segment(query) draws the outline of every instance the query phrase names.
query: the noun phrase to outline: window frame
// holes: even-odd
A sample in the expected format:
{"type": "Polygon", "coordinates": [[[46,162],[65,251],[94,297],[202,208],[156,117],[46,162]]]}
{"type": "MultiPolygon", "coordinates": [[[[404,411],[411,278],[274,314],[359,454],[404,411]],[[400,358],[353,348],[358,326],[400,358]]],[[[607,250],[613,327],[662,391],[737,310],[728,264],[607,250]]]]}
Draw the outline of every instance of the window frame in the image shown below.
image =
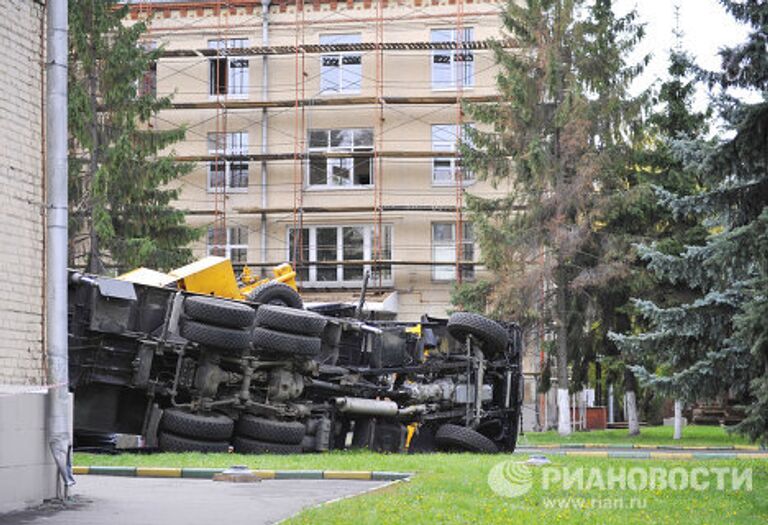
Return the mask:
{"type": "MultiPolygon", "coordinates": [[[[435,48],[430,55],[431,91],[456,91],[458,88],[458,71],[462,71],[463,81],[461,85],[461,89],[473,89],[475,85],[475,75],[476,73],[474,64],[475,54],[473,50],[443,49],[439,50],[435,48]],[[450,70],[451,75],[450,80],[447,85],[436,84],[435,76],[435,57],[440,56],[449,56],[450,70]],[[456,57],[460,55],[472,57],[470,61],[457,61],[456,57]],[[469,64],[469,66],[462,67],[458,64],[469,64]]],[[[437,43],[450,42],[455,43],[457,40],[456,28],[447,28],[435,27],[430,29],[430,42],[437,43]],[[435,33],[439,31],[446,32],[450,32],[450,39],[435,39],[435,33]]],[[[463,29],[465,34],[463,42],[469,42],[474,41],[474,27],[467,27],[463,29]]]]}
{"type": "MultiPolygon", "coordinates": [[[[432,281],[441,283],[452,282],[456,280],[456,222],[436,221],[430,223],[430,232],[431,236],[430,251],[433,262],[445,262],[445,265],[432,264],[431,275],[432,281]],[[436,241],[435,226],[447,226],[451,226],[452,241],[436,241]],[[452,255],[452,260],[438,261],[437,248],[449,248],[452,255]]],[[[464,246],[462,253],[466,255],[468,245],[471,249],[472,253],[471,259],[464,259],[477,263],[476,253],[477,251],[473,227],[471,223],[465,222],[463,231],[465,239],[461,242],[464,246]],[[470,234],[471,238],[467,239],[467,232],[471,232],[470,234]]],[[[462,280],[474,280],[476,275],[475,268],[477,264],[472,264],[462,268],[462,280]]]]}
{"type": "MultiPolygon", "coordinates": [[[[346,52],[338,52],[324,53],[320,55],[320,86],[319,93],[324,96],[333,95],[340,95],[357,94],[361,93],[363,77],[362,70],[362,52],[358,51],[348,51],[346,52]],[[326,69],[324,69],[332,66],[325,66],[325,60],[334,57],[338,59],[337,72],[336,89],[324,87],[324,81],[326,69]],[[358,77],[357,85],[352,83],[345,87],[344,79],[346,69],[349,74],[354,74],[349,71],[355,65],[359,68],[359,72],[355,73],[358,77]],[[348,57],[359,59],[359,64],[348,64],[349,68],[345,68],[344,59],[348,57]]],[[[320,44],[347,43],[351,44],[362,43],[362,33],[339,33],[337,34],[320,35],[319,40],[320,44]]]]}
{"type": "Polygon", "coordinates": [[[227,133],[219,132],[217,134],[225,136],[223,148],[211,148],[211,143],[218,146],[223,142],[216,139],[217,132],[211,132],[207,133],[208,155],[220,155],[223,159],[218,161],[210,160],[207,164],[206,189],[208,193],[214,193],[218,191],[218,187],[212,185],[212,176],[215,163],[224,163],[225,171],[224,175],[225,179],[225,192],[230,193],[247,193],[250,185],[250,164],[248,160],[242,160],[238,159],[234,160],[226,157],[238,155],[246,156],[248,153],[248,131],[225,132],[227,133]],[[232,186],[232,164],[244,165],[246,186],[232,186]],[[236,150],[234,136],[240,136],[236,150]]]}
{"type": "MultiPolygon", "coordinates": [[[[454,155],[450,157],[432,157],[431,183],[433,187],[454,187],[456,184],[456,175],[458,160],[454,155]],[[450,171],[450,181],[440,181],[436,179],[436,162],[448,162],[450,171]]],[[[464,131],[463,126],[460,132],[462,137],[457,137],[455,132],[456,124],[432,124],[430,129],[431,131],[431,145],[433,153],[442,151],[451,152],[456,152],[458,143],[463,137],[464,131]],[[453,137],[453,141],[441,140],[435,140],[436,132],[436,128],[450,128],[446,133],[450,133],[453,137]]],[[[462,168],[462,186],[468,186],[473,184],[477,181],[474,172],[462,168]]],[[[468,125],[473,127],[473,123],[468,125]]]]}
{"type": "Polygon", "coordinates": [[[340,128],[336,129],[308,129],[307,144],[308,160],[306,167],[304,186],[308,191],[327,191],[371,189],[374,185],[374,168],[373,164],[374,140],[372,128],[340,128]],[[333,183],[334,179],[333,167],[337,164],[349,159],[351,160],[348,180],[349,184],[339,184],[333,183]],[[320,158],[325,161],[325,184],[317,184],[312,182],[313,160],[320,158]],[[355,179],[357,168],[362,159],[368,159],[368,184],[356,184],[355,179]],[[332,146],[334,132],[352,132],[352,146],[332,146]],[[311,146],[312,134],[326,133],[326,146],[311,146]],[[357,146],[356,142],[357,132],[370,134],[371,140],[370,145],[357,146]],[[313,157],[312,153],[333,153],[338,154],[349,153],[349,156],[323,156],[313,157]],[[370,153],[370,155],[354,156],[356,152],[370,153]]]}
{"type": "MultiPolygon", "coordinates": [[[[235,56],[227,55],[222,57],[214,56],[208,58],[208,92],[209,100],[214,100],[224,96],[235,99],[247,99],[250,95],[249,83],[250,75],[250,62],[248,56],[235,56]],[[212,73],[213,65],[222,61],[225,63],[225,75],[226,87],[225,92],[218,92],[218,82],[214,83],[214,77],[212,73]],[[233,83],[233,69],[242,69],[243,71],[238,76],[240,80],[238,92],[234,93],[231,92],[233,83]],[[244,66],[233,67],[233,62],[244,62],[244,66]]],[[[208,41],[208,49],[216,50],[220,48],[223,41],[226,49],[237,49],[249,47],[249,39],[245,38],[231,38],[229,39],[213,39],[208,41]]],[[[218,80],[218,72],[215,76],[218,80]]]]}
{"type": "Polygon", "coordinates": [[[232,261],[233,265],[243,265],[247,264],[249,245],[249,228],[239,225],[226,227],[226,240],[224,245],[216,244],[212,244],[212,234],[215,238],[215,229],[213,225],[208,226],[208,237],[206,241],[206,253],[208,256],[215,255],[214,250],[223,248],[224,255],[223,256],[232,261]],[[232,259],[232,254],[233,250],[244,250],[244,256],[242,261],[232,259]],[[232,243],[233,233],[234,230],[239,230],[240,242],[236,244],[232,243]],[[242,241],[243,234],[245,238],[245,244],[242,241]]]}
{"type": "MultiPolygon", "coordinates": [[[[306,271],[306,279],[300,281],[301,287],[312,288],[321,288],[325,287],[340,288],[352,288],[361,286],[366,272],[371,272],[371,283],[378,283],[379,279],[373,270],[371,263],[363,265],[359,279],[345,279],[344,275],[345,269],[352,268],[352,266],[340,264],[335,265],[336,279],[332,280],[318,280],[318,268],[334,268],[334,266],[319,266],[311,264],[318,261],[317,231],[325,229],[336,229],[336,261],[344,261],[344,230],[350,228],[358,228],[363,230],[362,261],[372,261],[375,248],[375,224],[352,224],[346,223],[337,225],[329,224],[304,225],[303,229],[308,232],[308,248],[309,260],[303,261],[306,265],[302,270],[306,271]]],[[[389,240],[389,246],[382,246],[383,253],[389,255],[383,260],[392,259],[394,240],[394,228],[392,224],[383,224],[382,228],[386,231],[384,238],[389,240]]],[[[382,276],[381,281],[382,286],[393,286],[395,277],[393,265],[382,265],[387,275],[382,276]]],[[[287,251],[287,259],[292,261],[293,257],[292,235],[293,227],[289,226],[286,230],[287,251]]]]}

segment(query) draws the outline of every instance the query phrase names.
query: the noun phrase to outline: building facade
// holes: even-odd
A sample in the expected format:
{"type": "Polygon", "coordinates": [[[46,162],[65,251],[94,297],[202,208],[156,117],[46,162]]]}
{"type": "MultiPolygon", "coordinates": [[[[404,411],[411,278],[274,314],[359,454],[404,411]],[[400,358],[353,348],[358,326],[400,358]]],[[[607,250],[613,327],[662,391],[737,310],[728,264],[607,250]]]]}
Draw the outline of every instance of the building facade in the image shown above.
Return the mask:
{"type": "Polygon", "coordinates": [[[412,321],[424,314],[444,316],[450,307],[450,291],[455,282],[478,279],[483,271],[471,224],[462,211],[465,192],[486,196],[501,194],[506,188],[493,188],[462,167],[456,152],[457,139],[471,122],[460,110],[462,102],[493,100],[496,94],[494,58],[485,41],[499,37],[501,1],[439,0],[358,1],[268,2],[248,0],[177,2],[136,0],[131,7],[131,20],[148,20],[147,46],[163,45],[163,55],[140,87],[173,96],[173,107],[161,113],[154,124],[157,128],[186,126],[186,140],[173,147],[179,158],[194,161],[195,170],[181,181],[180,207],[187,211],[188,222],[206,232],[195,247],[195,255],[220,254],[267,272],[270,266],[286,261],[296,264],[305,301],[355,300],[366,272],[370,272],[368,299],[389,315],[412,321]]]}
{"type": "Polygon", "coordinates": [[[32,0],[7,0],[0,3],[0,37],[5,52],[0,57],[0,73],[5,79],[0,89],[2,147],[0,151],[0,216],[4,225],[0,232],[0,293],[4,299],[0,303],[0,473],[0,514],[39,503],[56,495],[56,471],[47,447],[45,425],[46,408],[44,335],[44,213],[43,124],[44,10],[40,2],[32,0]]]}

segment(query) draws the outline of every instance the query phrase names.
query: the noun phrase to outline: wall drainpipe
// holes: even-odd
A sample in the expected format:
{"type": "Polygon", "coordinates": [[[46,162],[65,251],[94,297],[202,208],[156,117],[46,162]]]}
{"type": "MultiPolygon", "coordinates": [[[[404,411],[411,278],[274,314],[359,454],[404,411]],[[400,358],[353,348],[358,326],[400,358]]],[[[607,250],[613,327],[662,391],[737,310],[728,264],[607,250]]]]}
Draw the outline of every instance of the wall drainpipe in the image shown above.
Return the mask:
{"type": "MultiPolygon", "coordinates": [[[[261,217],[260,262],[262,265],[262,272],[266,272],[265,266],[268,260],[267,252],[268,242],[267,219],[266,211],[268,203],[267,190],[268,192],[268,168],[266,159],[262,156],[261,167],[261,204],[262,212],[261,217]]],[[[262,0],[262,47],[269,47],[269,9],[271,0],[262,0]]],[[[269,100],[269,79],[268,56],[266,53],[262,55],[262,87],[261,98],[263,102],[269,100]]],[[[261,131],[261,154],[265,156],[268,152],[268,110],[265,106],[262,110],[261,131]]]]}
{"type": "Polygon", "coordinates": [[[75,481],[72,474],[69,411],[68,364],[67,271],[68,251],[68,161],[67,118],[68,0],[48,0],[47,5],[47,28],[48,56],[46,64],[46,127],[47,149],[46,155],[47,197],[46,210],[47,228],[46,303],[45,314],[47,333],[49,401],[47,426],[49,446],[61,479],[65,487],[74,485],[75,481]]]}

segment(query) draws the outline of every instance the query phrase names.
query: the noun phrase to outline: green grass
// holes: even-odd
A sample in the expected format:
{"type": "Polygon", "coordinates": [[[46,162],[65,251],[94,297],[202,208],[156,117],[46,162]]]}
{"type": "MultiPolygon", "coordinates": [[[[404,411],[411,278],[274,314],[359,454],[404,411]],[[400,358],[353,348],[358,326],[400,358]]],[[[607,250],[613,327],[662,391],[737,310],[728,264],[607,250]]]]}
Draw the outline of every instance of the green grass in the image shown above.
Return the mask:
{"type": "Polygon", "coordinates": [[[520,438],[519,446],[532,446],[544,444],[581,444],[585,443],[614,444],[672,445],[677,446],[711,446],[718,447],[737,445],[750,445],[749,441],[740,435],[728,433],[724,428],[717,426],[688,426],[683,429],[682,439],[678,440],[673,440],[673,427],[658,426],[654,427],[641,427],[641,432],[639,436],[629,436],[627,430],[611,430],[576,432],[567,437],[560,437],[556,431],[533,433],[527,433],[520,438]]]}
{"type": "MultiPolygon", "coordinates": [[[[695,467],[751,468],[753,472],[752,491],[718,491],[714,486],[702,491],[645,490],[637,491],[566,490],[560,486],[545,492],[541,485],[541,470],[535,470],[533,488],[526,495],[516,498],[504,498],[496,495],[488,486],[487,479],[490,469],[503,460],[523,461],[527,456],[450,454],[408,455],[387,455],[364,452],[338,452],[336,453],[289,456],[251,456],[220,454],[207,455],[192,453],[183,454],[123,455],[112,456],[75,454],[75,464],[82,465],[159,466],[176,467],[224,467],[239,463],[262,469],[294,469],[373,470],[411,472],[417,474],[410,482],[397,484],[378,492],[307,510],[291,520],[291,524],[389,524],[538,523],[665,524],[768,523],[768,460],[720,460],[684,461],[641,460],[551,456],[554,467],[598,468],[603,476],[608,469],[639,467],[643,469],[680,467],[688,472],[695,467]],[[633,496],[648,505],[641,509],[600,509],[579,498],[615,501],[622,497],[628,506],[633,496]],[[584,508],[547,508],[547,501],[568,501],[584,504],[584,508]]],[[[290,482],[286,481],[286,490],[290,490],[290,482]]]]}

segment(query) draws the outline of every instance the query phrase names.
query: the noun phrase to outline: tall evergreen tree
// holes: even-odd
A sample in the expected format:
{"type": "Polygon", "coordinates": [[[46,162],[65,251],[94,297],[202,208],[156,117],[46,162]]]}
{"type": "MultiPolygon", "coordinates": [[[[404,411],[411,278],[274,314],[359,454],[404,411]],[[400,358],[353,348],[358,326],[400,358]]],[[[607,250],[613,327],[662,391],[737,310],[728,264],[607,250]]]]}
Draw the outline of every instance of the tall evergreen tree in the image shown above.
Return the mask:
{"type": "Polygon", "coordinates": [[[768,304],[768,99],[768,59],[766,55],[768,16],[768,4],[760,0],[720,1],[736,19],[753,27],[746,43],[721,51],[723,63],[721,72],[702,72],[702,77],[721,90],[718,102],[720,115],[734,136],[719,142],[715,148],[700,141],[681,141],[676,146],[681,159],[698,172],[710,189],[700,194],[677,196],[660,189],[661,201],[671,209],[677,218],[699,216],[708,219],[712,233],[705,245],[688,247],[679,257],[662,252],[657,246],[643,247],[642,252],[652,270],[661,278],[686,285],[696,294],[696,298],[680,306],[664,307],[653,301],[639,300],[635,304],[651,324],[651,329],[638,335],[611,335],[622,350],[639,355],[650,354],[673,373],[661,374],[638,365],[635,370],[643,382],[664,393],[685,398],[713,399],[727,393],[747,401],[747,419],[737,428],[752,439],[768,442],[768,304]],[[762,102],[744,103],[729,94],[734,87],[752,89],[762,95],[762,102]]]}
{"type": "Polygon", "coordinates": [[[589,335],[585,331],[596,308],[584,285],[616,277],[610,267],[599,265],[601,239],[595,213],[606,197],[602,189],[616,166],[624,163],[629,125],[636,116],[641,104],[627,95],[627,87],[643,66],[627,66],[626,57],[644,33],[636,24],[634,11],[622,18],[614,17],[611,0],[528,0],[522,3],[510,0],[503,15],[504,31],[522,47],[512,51],[494,45],[495,58],[501,68],[496,81],[503,100],[498,104],[471,106],[468,113],[476,122],[487,125],[491,130],[467,129],[468,141],[461,147],[467,167],[495,184],[504,181],[513,189],[504,198],[488,199],[467,195],[467,202],[485,263],[498,277],[492,293],[498,313],[527,319],[539,317],[556,333],[559,428],[560,434],[570,433],[569,401],[569,363],[575,362],[589,335]],[[583,19],[578,17],[582,9],[587,13],[583,19]]]}
{"type": "MultiPolygon", "coordinates": [[[[596,287],[594,291],[599,305],[600,321],[595,325],[596,339],[604,356],[610,383],[623,385],[630,435],[640,432],[637,381],[629,365],[641,363],[648,368],[655,368],[650,356],[622,355],[607,335],[608,331],[625,332],[645,328],[629,303],[632,296],[650,299],[668,307],[690,299],[691,295],[684,286],[675,286],[655,278],[639,257],[633,244],[655,242],[661,252],[677,255],[685,245],[702,245],[707,231],[694,216],[675,221],[670,210],[658,202],[653,188],[659,187],[680,195],[690,195],[702,192],[702,181],[696,172],[687,168],[671,149],[674,142],[699,140],[707,132],[709,112],[696,112],[691,109],[696,86],[695,69],[691,57],[682,50],[680,30],[676,29],[676,43],[669,53],[668,79],[661,84],[654,99],[654,111],[645,122],[642,140],[638,143],[634,161],[624,170],[617,170],[611,193],[602,213],[603,233],[610,241],[611,249],[603,255],[613,266],[625,268],[626,278],[596,287]]],[[[653,391],[646,391],[643,396],[647,400],[653,395],[653,391]]]]}
{"type": "MultiPolygon", "coordinates": [[[[157,130],[151,126],[153,117],[170,105],[170,97],[157,97],[151,86],[145,86],[145,76],[159,56],[159,50],[146,49],[140,41],[147,28],[141,21],[129,26],[123,23],[129,8],[112,0],[70,0],[69,123],[71,142],[70,177],[71,254],[81,254],[88,271],[103,272],[106,264],[122,269],[144,265],[161,269],[173,267],[188,261],[192,252],[186,247],[199,233],[185,225],[184,214],[169,204],[178,197],[178,191],[167,188],[168,184],[189,171],[189,167],[161,153],[184,136],[184,129],[157,130]]],[[[83,260],[71,260],[72,265],[81,265],[83,260]]]]}

